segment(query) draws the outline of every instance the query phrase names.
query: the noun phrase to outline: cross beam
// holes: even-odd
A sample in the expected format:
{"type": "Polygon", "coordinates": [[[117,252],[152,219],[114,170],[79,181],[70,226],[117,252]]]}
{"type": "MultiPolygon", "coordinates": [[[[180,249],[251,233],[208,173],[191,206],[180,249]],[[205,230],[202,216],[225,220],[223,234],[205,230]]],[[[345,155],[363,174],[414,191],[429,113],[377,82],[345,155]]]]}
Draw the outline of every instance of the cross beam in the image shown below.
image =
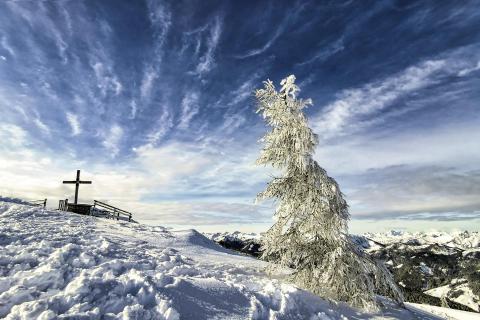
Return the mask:
{"type": "Polygon", "coordinates": [[[64,184],[74,184],[76,185],[75,192],[75,197],[74,204],[77,204],[78,200],[78,196],[79,186],[81,184],[92,184],[92,181],[80,181],[80,170],[77,170],[76,179],[75,181],[63,181],[64,184]]]}

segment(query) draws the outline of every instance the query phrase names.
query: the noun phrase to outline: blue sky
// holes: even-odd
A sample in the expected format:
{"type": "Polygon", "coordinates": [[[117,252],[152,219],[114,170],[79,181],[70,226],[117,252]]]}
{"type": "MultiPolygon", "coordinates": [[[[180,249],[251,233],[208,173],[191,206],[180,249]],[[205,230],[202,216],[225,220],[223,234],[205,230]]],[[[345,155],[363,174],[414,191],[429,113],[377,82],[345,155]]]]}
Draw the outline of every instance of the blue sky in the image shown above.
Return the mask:
{"type": "Polygon", "coordinates": [[[256,113],[252,93],[267,77],[278,84],[283,77],[295,73],[303,98],[312,98],[315,105],[307,110],[310,123],[321,139],[314,158],[337,179],[349,203],[352,216],[351,231],[359,232],[389,229],[477,229],[480,224],[480,10],[476,1],[120,1],[6,1],[0,3],[0,195],[27,198],[49,198],[50,205],[73,194],[73,186],[60,184],[61,180],[72,179],[77,168],[94,184],[80,187],[81,201],[102,200],[135,211],[137,219],[145,223],[213,230],[263,231],[271,224],[272,204],[255,205],[253,200],[269,179],[272,170],[253,165],[260,148],[258,141],[267,129],[256,113]]]}

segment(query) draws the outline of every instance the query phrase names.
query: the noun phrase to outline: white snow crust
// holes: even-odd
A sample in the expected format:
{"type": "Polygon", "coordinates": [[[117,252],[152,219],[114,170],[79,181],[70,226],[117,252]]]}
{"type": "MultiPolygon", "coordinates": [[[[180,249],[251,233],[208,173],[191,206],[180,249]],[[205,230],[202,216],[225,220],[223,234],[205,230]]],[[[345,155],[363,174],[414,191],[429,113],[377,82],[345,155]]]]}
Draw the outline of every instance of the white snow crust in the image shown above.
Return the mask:
{"type": "Polygon", "coordinates": [[[417,306],[403,309],[382,298],[386,307],[379,313],[367,313],[349,307],[342,303],[329,302],[283,281],[281,276],[273,279],[264,274],[264,262],[224,249],[194,230],[169,231],[164,228],[109,220],[57,211],[51,211],[20,204],[0,202],[0,318],[13,319],[310,319],[444,319],[417,306]]]}

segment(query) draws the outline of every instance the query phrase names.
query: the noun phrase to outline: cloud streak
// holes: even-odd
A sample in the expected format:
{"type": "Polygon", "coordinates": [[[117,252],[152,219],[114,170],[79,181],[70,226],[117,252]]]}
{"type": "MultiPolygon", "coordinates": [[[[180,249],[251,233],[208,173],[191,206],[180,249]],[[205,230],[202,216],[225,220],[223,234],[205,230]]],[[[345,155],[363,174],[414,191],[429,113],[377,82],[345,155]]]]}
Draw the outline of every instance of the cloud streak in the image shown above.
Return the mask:
{"type": "Polygon", "coordinates": [[[207,41],[207,47],[206,51],[203,56],[201,56],[195,70],[195,74],[201,76],[209,72],[214,68],[215,64],[214,54],[220,40],[222,29],[222,21],[220,17],[216,16],[213,21],[212,25],[210,28],[210,32],[209,37],[207,41]]]}
{"type": "Polygon", "coordinates": [[[375,115],[393,105],[402,98],[438,83],[440,79],[452,76],[464,76],[473,71],[478,60],[472,59],[457,61],[460,57],[456,54],[452,54],[449,58],[427,60],[411,67],[399,73],[381,80],[370,83],[360,88],[347,89],[341,92],[336,100],[324,107],[322,111],[313,121],[313,125],[321,138],[328,138],[350,133],[369,125],[369,116],[375,115]]]}
{"type": "Polygon", "coordinates": [[[79,120],[78,121],[78,116],[72,113],[68,112],[66,114],[66,118],[71,128],[71,132],[72,136],[74,136],[79,135],[82,131],[79,120]]]}
{"type": "Polygon", "coordinates": [[[345,48],[344,44],[344,40],[345,39],[341,38],[334,42],[318,51],[313,57],[303,62],[298,63],[297,65],[302,66],[310,64],[318,61],[322,62],[332,56],[344,50],[345,48]]]}
{"type": "Polygon", "coordinates": [[[119,146],[124,134],[124,130],[117,124],[115,124],[110,127],[109,131],[105,134],[105,139],[103,140],[103,144],[104,146],[111,154],[114,157],[118,154],[120,150],[119,146]]]}
{"type": "Polygon", "coordinates": [[[199,111],[199,92],[188,92],[183,98],[181,104],[181,111],[180,122],[178,127],[182,129],[187,129],[189,126],[192,119],[199,111]]]}
{"type": "Polygon", "coordinates": [[[286,23],[284,23],[280,25],[280,26],[275,32],[273,35],[262,47],[250,50],[244,54],[234,56],[238,59],[243,59],[259,55],[263,53],[269,49],[281,35],[284,31],[286,27],[286,23]]]}
{"type": "Polygon", "coordinates": [[[367,85],[359,89],[352,89],[343,91],[338,99],[325,107],[325,111],[314,121],[315,128],[321,137],[330,137],[336,135],[343,134],[347,126],[351,130],[360,125],[354,123],[361,122],[361,117],[370,115],[380,111],[389,106],[401,97],[434,83],[433,75],[444,68],[447,63],[443,60],[431,60],[420,64],[421,65],[411,67],[399,74],[388,78],[384,80],[367,85]]]}
{"type": "MultiPolygon", "coordinates": [[[[235,58],[240,59],[244,59],[260,55],[270,49],[275,43],[285,32],[291,23],[295,22],[298,18],[307,5],[307,3],[296,2],[289,9],[289,13],[285,14],[285,18],[276,26],[274,31],[272,32],[273,34],[264,45],[258,48],[252,49],[243,54],[235,55],[235,58]]],[[[274,11],[270,15],[275,16],[274,11]]]]}
{"type": "Polygon", "coordinates": [[[15,55],[15,53],[13,49],[10,45],[6,36],[4,34],[1,38],[1,39],[0,43],[3,49],[12,57],[16,56],[15,55]]]}

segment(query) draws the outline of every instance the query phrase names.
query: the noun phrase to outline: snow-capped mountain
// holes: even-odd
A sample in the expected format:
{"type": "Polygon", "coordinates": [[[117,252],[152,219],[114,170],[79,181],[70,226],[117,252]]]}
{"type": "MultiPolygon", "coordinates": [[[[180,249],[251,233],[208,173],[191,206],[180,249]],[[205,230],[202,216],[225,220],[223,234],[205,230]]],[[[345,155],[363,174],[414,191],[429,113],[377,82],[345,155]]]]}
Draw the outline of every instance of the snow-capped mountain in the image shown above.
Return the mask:
{"type": "Polygon", "coordinates": [[[52,211],[20,204],[0,202],[0,316],[9,319],[348,319],[437,319],[449,316],[459,319],[477,316],[473,313],[408,303],[406,309],[396,306],[382,297],[386,309],[376,313],[369,313],[351,308],[342,303],[329,302],[287,283],[280,277],[270,278],[263,271],[265,263],[257,259],[225,249],[194,230],[170,231],[164,228],[109,220],[57,211],[52,211]]]}
{"type": "Polygon", "coordinates": [[[385,261],[394,275],[399,284],[404,287],[410,300],[422,302],[432,301],[429,297],[435,297],[441,305],[457,308],[464,306],[471,310],[480,312],[480,233],[469,231],[448,233],[444,232],[411,233],[394,232],[364,235],[372,244],[366,249],[370,254],[385,261]]]}
{"type": "Polygon", "coordinates": [[[433,245],[431,244],[443,245],[447,247],[461,249],[463,250],[476,249],[480,250],[480,233],[478,232],[458,231],[449,233],[440,231],[432,232],[419,232],[413,233],[401,231],[389,231],[391,232],[379,233],[368,233],[363,236],[366,238],[385,245],[396,243],[401,243],[411,245],[433,245]]]}
{"type": "MultiPolygon", "coordinates": [[[[472,252],[476,250],[480,250],[480,232],[459,231],[451,232],[437,231],[433,232],[418,232],[414,233],[402,231],[390,230],[392,231],[381,233],[366,233],[356,237],[356,242],[360,244],[365,248],[378,248],[379,245],[383,246],[396,243],[400,243],[408,245],[430,245],[437,244],[472,252]]],[[[247,233],[236,231],[234,232],[211,233],[205,234],[211,239],[217,242],[228,239],[232,241],[237,240],[246,241],[250,240],[259,241],[262,235],[255,233],[247,233]]]]}

